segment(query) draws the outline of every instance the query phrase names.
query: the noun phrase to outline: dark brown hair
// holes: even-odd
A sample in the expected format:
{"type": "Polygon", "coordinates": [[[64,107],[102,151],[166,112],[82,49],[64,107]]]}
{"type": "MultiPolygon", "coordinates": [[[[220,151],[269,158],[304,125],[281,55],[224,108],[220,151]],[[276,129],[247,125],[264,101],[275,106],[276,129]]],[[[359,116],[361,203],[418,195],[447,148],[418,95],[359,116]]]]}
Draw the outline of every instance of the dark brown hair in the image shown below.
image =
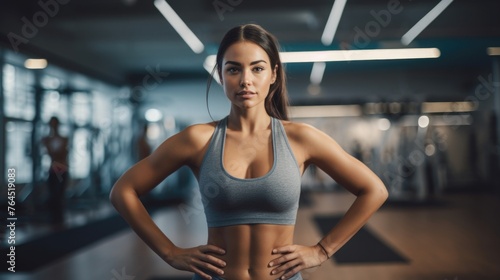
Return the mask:
{"type": "MultiPolygon", "coordinates": [[[[276,81],[270,86],[270,90],[265,102],[265,106],[266,112],[271,116],[283,120],[288,120],[288,98],[286,84],[286,78],[279,54],[279,45],[277,39],[270,33],[260,26],[255,24],[245,24],[233,28],[227,32],[220,43],[216,58],[216,64],[212,72],[212,77],[216,70],[220,78],[222,77],[222,63],[223,57],[227,49],[232,45],[238,42],[247,41],[257,44],[266,52],[270,59],[270,63],[273,67],[277,66],[276,73],[276,81]]],[[[206,91],[207,105],[208,107],[208,94],[212,78],[209,78],[206,91]]]]}

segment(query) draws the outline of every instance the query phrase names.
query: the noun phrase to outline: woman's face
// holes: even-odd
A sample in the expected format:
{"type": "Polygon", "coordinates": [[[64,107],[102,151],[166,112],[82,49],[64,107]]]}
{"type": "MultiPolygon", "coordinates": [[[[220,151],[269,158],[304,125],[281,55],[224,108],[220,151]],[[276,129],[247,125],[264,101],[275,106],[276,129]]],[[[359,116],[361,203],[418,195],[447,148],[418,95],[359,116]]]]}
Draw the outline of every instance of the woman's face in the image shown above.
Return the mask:
{"type": "Polygon", "coordinates": [[[222,83],[224,90],[232,105],[242,109],[248,109],[257,106],[264,106],[264,101],[268,94],[271,84],[275,82],[276,78],[276,68],[271,65],[270,60],[267,54],[261,47],[254,43],[245,41],[241,41],[230,46],[226,51],[223,57],[222,64],[222,83]]]}

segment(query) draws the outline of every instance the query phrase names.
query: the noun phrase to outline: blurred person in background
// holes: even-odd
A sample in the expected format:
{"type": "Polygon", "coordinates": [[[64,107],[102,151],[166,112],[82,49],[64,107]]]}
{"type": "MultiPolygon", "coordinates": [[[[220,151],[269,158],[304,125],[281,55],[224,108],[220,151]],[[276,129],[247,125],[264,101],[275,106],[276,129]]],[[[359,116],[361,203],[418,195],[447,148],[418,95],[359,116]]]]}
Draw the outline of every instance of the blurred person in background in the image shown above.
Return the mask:
{"type": "Polygon", "coordinates": [[[59,224],[64,221],[64,205],[65,191],[69,177],[68,155],[69,139],[59,134],[59,125],[60,123],[58,118],[54,116],[50,118],[49,125],[50,130],[48,135],[42,139],[42,143],[51,159],[51,164],[48,173],[49,173],[47,181],[46,180],[49,195],[48,202],[48,206],[50,213],[52,222],[59,224]]]}
{"type": "Polygon", "coordinates": [[[279,55],[278,43],[274,36],[258,25],[249,24],[236,27],[227,32],[219,47],[215,67],[231,107],[229,115],[218,121],[193,125],[166,140],[149,156],[126,171],[115,184],[110,194],[111,202],[132,228],[163,260],[174,268],[194,272],[193,279],[261,280],[284,279],[302,279],[301,270],[319,266],[337,251],[360,229],[387,198],[387,191],[383,183],[369,168],[346,152],[328,135],[309,125],[289,121],[287,111],[288,106],[285,73],[279,55]],[[162,232],[150,217],[139,197],[152,189],[168,176],[184,165],[188,166],[197,177],[208,226],[208,237],[207,244],[191,248],[179,248],[162,232]],[[321,240],[311,240],[311,245],[294,244],[294,231],[301,186],[301,176],[310,164],[317,166],[357,197],[341,221],[321,240]]]}

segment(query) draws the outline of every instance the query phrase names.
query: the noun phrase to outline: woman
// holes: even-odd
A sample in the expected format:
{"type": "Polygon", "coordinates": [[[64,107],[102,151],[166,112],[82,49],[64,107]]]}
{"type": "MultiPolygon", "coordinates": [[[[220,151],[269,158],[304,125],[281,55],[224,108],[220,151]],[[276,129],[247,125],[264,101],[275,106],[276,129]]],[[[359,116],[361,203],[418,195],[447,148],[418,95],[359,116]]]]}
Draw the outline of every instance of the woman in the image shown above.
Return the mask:
{"type": "Polygon", "coordinates": [[[288,121],[285,77],[280,58],[276,39],[260,26],[251,24],[235,27],[225,35],[218,50],[216,68],[225,92],[231,103],[230,115],[217,122],[194,125],[169,138],[148,157],[129,169],[116,183],[110,195],[112,203],[142,239],[164,260],[174,268],[195,272],[194,279],[260,280],[283,279],[301,279],[300,270],[321,265],[355,234],[387,198],[387,191],[380,179],[364,165],[341,149],[335,141],[322,132],[308,125],[288,121]],[[139,196],[149,191],[165,178],[183,165],[189,166],[198,179],[209,227],[207,245],[190,248],[180,248],[171,242],[154,223],[139,200],[139,196]],[[318,166],[357,197],[343,219],[321,240],[313,246],[293,245],[294,227],[300,191],[300,177],[310,163],[318,166]]]}

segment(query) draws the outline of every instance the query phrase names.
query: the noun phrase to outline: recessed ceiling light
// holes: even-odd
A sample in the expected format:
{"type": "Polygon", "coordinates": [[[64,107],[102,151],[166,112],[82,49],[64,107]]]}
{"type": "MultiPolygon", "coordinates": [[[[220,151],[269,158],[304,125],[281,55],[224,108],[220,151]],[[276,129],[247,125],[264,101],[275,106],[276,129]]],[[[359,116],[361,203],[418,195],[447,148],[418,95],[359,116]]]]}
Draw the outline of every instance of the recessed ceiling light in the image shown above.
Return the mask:
{"type": "Polygon", "coordinates": [[[42,69],[46,68],[48,64],[46,59],[27,59],[24,64],[25,67],[29,69],[42,69]]]}

